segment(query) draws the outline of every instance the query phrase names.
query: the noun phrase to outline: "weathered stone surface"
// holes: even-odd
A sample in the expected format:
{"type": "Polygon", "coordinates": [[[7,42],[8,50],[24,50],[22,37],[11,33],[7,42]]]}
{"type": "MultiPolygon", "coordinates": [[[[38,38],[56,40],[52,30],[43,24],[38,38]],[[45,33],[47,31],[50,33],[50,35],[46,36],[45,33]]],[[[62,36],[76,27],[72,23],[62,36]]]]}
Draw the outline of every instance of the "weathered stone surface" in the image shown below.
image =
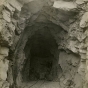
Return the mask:
{"type": "Polygon", "coordinates": [[[13,23],[9,23],[8,25],[9,29],[13,31],[14,33],[15,29],[15,25],[13,23]]]}
{"type": "Polygon", "coordinates": [[[87,13],[83,13],[85,14],[83,15],[81,20],[80,23],[80,27],[83,28],[88,27],[88,12],[85,12],[87,13]]]}
{"type": "Polygon", "coordinates": [[[0,88],[9,88],[9,83],[6,81],[0,79],[0,88]]]}
{"type": "MultiPolygon", "coordinates": [[[[5,7],[2,5],[0,5],[0,13],[1,13],[3,9],[5,7]]],[[[0,16],[1,15],[3,14],[0,14],[0,16]]]]}
{"type": "Polygon", "coordinates": [[[0,0],[0,5],[3,5],[5,1],[6,0],[0,0]]]}
{"type": "Polygon", "coordinates": [[[13,7],[19,11],[21,11],[22,4],[20,3],[16,0],[9,0],[9,5],[10,3],[13,7]]]}
{"type": "Polygon", "coordinates": [[[68,10],[72,10],[77,8],[75,3],[71,2],[59,1],[55,1],[53,7],[60,9],[66,10],[70,11],[68,10]]]}
{"type": "Polygon", "coordinates": [[[78,7],[86,12],[88,12],[88,3],[86,2],[80,5],[78,5],[78,7]],[[81,6],[82,6],[82,7],[81,8],[81,6]]]}
{"type": "Polygon", "coordinates": [[[67,65],[77,66],[79,62],[80,58],[79,57],[74,55],[75,54],[68,54],[64,52],[61,52],[59,56],[60,62],[59,63],[63,70],[63,71],[67,71],[71,68],[67,65]],[[73,60],[73,58],[74,58],[74,59],[73,60]],[[62,61],[62,59],[63,59],[63,60],[62,61]]]}
{"type": "Polygon", "coordinates": [[[68,50],[69,48],[72,52],[77,53],[78,53],[77,42],[78,41],[69,41],[68,45],[69,44],[68,46],[67,44],[68,50]]]}
{"type": "Polygon", "coordinates": [[[84,86],[82,84],[83,82],[81,77],[77,72],[74,78],[74,81],[76,85],[75,84],[75,88],[82,88],[84,86]]]}
{"type": "Polygon", "coordinates": [[[15,30],[18,32],[19,35],[21,32],[21,28],[23,31],[26,25],[25,22],[26,22],[26,18],[22,17],[24,18],[21,17],[18,22],[19,27],[15,30]]]}
{"type": "Polygon", "coordinates": [[[6,60],[1,60],[0,63],[0,79],[5,80],[6,80],[7,76],[8,66],[9,61],[5,59],[6,60]]]}
{"type": "Polygon", "coordinates": [[[3,16],[4,20],[8,21],[6,22],[11,22],[11,15],[9,11],[5,10],[3,10],[2,14],[3,12],[3,16]]]}
{"type": "Polygon", "coordinates": [[[84,76],[85,76],[86,64],[86,62],[84,61],[82,62],[81,62],[79,67],[78,72],[81,76],[83,80],[85,80],[84,76]]]}
{"type": "Polygon", "coordinates": [[[79,49],[79,52],[85,54],[86,54],[87,50],[85,49],[79,49]]]}
{"type": "Polygon", "coordinates": [[[5,20],[1,19],[0,20],[0,32],[5,28],[6,24],[7,24],[5,20]]]}
{"type": "Polygon", "coordinates": [[[38,12],[42,9],[46,2],[45,0],[35,0],[31,2],[23,5],[27,8],[28,7],[29,12],[33,13],[31,14],[36,14],[38,12]]]}
{"type": "Polygon", "coordinates": [[[0,60],[4,60],[5,58],[5,56],[1,55],[0,56],[0,60]]]}
{"type": "Polygon", "coordinates": [[[24,0],[26,1],[22,0],[16,0],[23,4],[28,3],[32,1],[35,1],[33,0],[24,0]]]}
{"type": "Polygon", "coordinates": [[[86,2],[88,2],[88,0],[76,0],[77,5],[78,4],[82,4],[86,2]]]}
{"type": "MultiPolygon", "coordinates": [[[[60,52],[59,59],[59,63],[63,71],[63,73],[65,77],[64,81],[61,82],[63,82],[65,86],[70,86],[68,85],[75,87],[73,88],[77,88],[74,86],[75,82],[76,81],[71,80],[74,79],[75,75],[79,75],[77,74],[77,70],[78,68],[77,67],[80,60],[80,57],[78,56],[76,56],[73,54],[68,53],[68,54],[65,52],[60,52]],[[72,83],[71,85],[69,84],[72,83]],[[75,69],[75,67],[76,67],[76,68],[75,69]]],[[[80,81],[82,81],[82,78],[81,80],[79,79],[78,78],[80,84],[80,81]]],[[[79,84],[78,83],[78,85],[79,85],[79,84]]],[[[80,86],[81,86],[82,85],[80,85],[80,86]]],[[[63,87],[62,86],[62,88],[63,88],[63,87]]]]}
{"type": "Polygon", "coordinates": [[[10,45],[12,44],[13,36],[15,28],[15,26],[11,23],[8,24],[8,23],[5,22],[7,21],[1,20],[1,24],[0,28],[1,26],[0,31],[1,31],[0,34],[1,37],[0,40],[1,41],[0,44],[5,45],[5,44],[10,45]]]}
{"type": "Polygon", "coordinates": [[[15,8],[11,6],[8,2],[5,2],[4,6],[12,13],[15,11],[15,8]]]}
{"type": "MultiPolygon", "coordinates": [[[[85,74],[86,78],[86,83],[88,83],[88,59],[86,62],[86,72],[85,70],[86,74],[86,76],[85,74]]],[[[87,88],[88,86],[86,87],[87,88]]]]}
{"type": "Polygon", "coordinates": [[[86,54],[82,53],[80,55],[83,60],[86,60],[86,54]]]}
{"type": "Polygon", "coordinates": [[[87,38],[88,36],[88,27],[84,33],[86,36],[87,38]]]}
{"type": "Polygon", "coordinates": [[[9,50],[7,47],[0,47],[0,55],[7,56],[8,56],[9,50]]]}

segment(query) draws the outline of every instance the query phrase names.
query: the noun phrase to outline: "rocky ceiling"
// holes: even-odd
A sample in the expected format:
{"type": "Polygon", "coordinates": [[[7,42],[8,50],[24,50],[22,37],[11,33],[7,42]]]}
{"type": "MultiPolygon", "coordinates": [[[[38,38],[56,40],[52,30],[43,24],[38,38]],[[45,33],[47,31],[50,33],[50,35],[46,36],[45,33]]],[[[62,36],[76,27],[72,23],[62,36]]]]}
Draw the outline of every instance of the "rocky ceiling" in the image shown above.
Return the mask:
{"type": "Polygon", "coordinates": [[[88,0],[13,0],[1,0],[0,7],[0,88],[30,88],[28,87],[35,88],[48,88],[52,88],[54,85],[54,88],[88,88],[88,60],[87,62],[88,54],[88,48],[87,50],[88,42],[87,44],[88,38],[88,16],[87,18],[88,12],[88,0]],[[31,87],[31,81],[35,81],[31,87]],[[54,83],[51,82],[53,81],[54,83]]]}

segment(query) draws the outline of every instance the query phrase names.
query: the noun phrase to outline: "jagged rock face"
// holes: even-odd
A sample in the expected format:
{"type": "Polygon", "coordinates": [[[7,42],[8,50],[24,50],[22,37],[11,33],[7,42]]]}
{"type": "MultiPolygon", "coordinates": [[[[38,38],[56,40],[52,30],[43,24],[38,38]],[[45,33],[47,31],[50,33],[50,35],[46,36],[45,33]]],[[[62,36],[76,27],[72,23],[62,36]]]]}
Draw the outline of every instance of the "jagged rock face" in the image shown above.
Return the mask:
{"type": "Polygon", "coordinates": [[[88,16],[87,18],[88,12],[88,0],[1,0],[0,5],[0,88],[29,88],[31,85],[31,81],[39,81],[40,82],[32,87],[38,88],[36,87],[45,88],[60,88],[88,88],[88,60],[87,62],[88,54],[88,47],[87,49],[88,43],[88,37],[87,39],[88,33],[88,16]]]}

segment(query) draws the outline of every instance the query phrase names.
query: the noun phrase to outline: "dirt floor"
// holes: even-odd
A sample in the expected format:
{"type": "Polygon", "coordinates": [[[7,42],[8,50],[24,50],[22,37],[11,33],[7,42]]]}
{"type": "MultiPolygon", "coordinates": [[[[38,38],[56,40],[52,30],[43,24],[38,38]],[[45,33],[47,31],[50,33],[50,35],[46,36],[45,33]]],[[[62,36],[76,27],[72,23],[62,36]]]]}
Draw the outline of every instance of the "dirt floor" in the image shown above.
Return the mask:
{"type": "Polygon", "coordinates": [[[21,88],[60,88],[59,82],[53,82],[41,80],[37,81],[32,81],[28,83],[24,84],[26,83],[22,84],[21,88]],[[24,85],[25,85],[25,86],[24,87],[24,85]]]}

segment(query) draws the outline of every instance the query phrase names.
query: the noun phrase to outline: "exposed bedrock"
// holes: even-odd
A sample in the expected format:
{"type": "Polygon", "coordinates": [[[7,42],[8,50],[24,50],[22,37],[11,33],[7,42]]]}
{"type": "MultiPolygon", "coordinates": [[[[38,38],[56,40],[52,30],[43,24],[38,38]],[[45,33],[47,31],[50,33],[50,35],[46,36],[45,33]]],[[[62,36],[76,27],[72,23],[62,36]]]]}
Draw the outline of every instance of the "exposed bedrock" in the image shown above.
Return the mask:
{"type": "Polygon", "coordinates": [[[1,0],[0,3],[0,88],[28,88],[30,87],[32,82],[38,82],[37,84],[32,86],[32,88],[50,88],[54,86],[56,88],[58,87],[63,88],[88,88],[88,60],[87,62],[88,56],[88,29],[88,0],[1,0]]]}

